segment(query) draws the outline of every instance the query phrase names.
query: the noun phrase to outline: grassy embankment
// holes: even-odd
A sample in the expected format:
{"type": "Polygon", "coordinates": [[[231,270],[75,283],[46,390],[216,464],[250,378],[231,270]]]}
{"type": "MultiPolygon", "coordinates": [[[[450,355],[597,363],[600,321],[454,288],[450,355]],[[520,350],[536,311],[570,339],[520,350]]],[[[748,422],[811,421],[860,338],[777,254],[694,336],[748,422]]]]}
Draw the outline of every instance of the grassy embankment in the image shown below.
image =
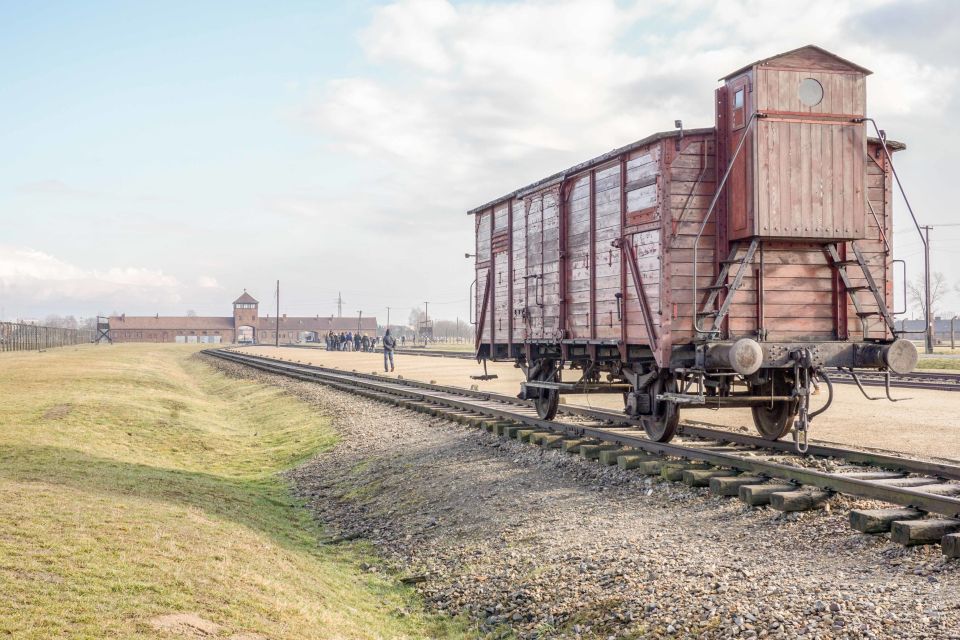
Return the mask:
{"type": "Polygon", "coordinates": [[[326,420],[305,404],[264,385],[227,378],[193,355],[195,348],[176,345],[116,345],[0,355],[0,635],[21,638],[170,638],[203,635],[190,625],[206,626],[211,638],[385,638],[446,636],[457,633],[450,625],[422,614],[410,593],[388,577],[359,571],[360,561],[374,562],[362,544],[322,546],[319,531],[278,473],[333,445],[335,438],[326,420]]]}

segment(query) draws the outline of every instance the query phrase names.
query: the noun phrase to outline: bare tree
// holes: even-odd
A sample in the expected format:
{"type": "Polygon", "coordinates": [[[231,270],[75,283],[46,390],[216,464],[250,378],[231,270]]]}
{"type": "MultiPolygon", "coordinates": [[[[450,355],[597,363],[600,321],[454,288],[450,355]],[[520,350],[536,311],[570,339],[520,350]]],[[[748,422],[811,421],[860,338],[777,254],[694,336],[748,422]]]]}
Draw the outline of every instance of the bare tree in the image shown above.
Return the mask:
{"type": "MultiPolygon", "coordinates": [[[[924,278],[920,275],[912,282],[907,282],[907,289],[909,298],[914,308],[918,309],[921,318],[925,318],[926,304],[925,287],[924,278]]],[[[941,272],[933,272],[931,279],[930,291],[931,309],[931,317],[935,319],[938,307],[947,291],[947,285],[945,275],[941,272]]]]}
{"type": "Polygon", "coordinates": [[[42,325],[55,328],[76,329],[80,326],[77,320],[73,315],[63,316],[52,314],[45,318],[42,325]]]}
{"type": "Polygon", "coordinates": [[[411,310],[409,317],[409,324],[415,330],[419,327],[419,323],[423,321],[426,317],[426,316],[422,308],[417,307],[411,310]]]}
{"type": "Polygon", "coordinates": [[[186,316],[189,317],[196,317],[197,315],[196,311],[192,309],[190,309],[186,311],[186,316]]]}

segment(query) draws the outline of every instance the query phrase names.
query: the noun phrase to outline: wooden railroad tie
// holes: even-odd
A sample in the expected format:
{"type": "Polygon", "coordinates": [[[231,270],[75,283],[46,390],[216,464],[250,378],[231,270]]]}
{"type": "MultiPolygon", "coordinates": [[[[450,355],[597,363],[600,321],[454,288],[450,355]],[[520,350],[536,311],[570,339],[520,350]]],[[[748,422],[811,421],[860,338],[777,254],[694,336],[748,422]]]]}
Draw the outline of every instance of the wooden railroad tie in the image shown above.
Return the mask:
{"type": "Polygon", "coordinates": [[[635,449],[620,447],[614,449],[604,450],[600,452],[598,460],[601,465],[608,466],[617,465],[620,457],[634,453],[635,453],[635,449]]]}
{"type": "Polygon", "coordinates": [[[684,472],[690,470],[707,470],[712,469],[708,464],[683,461],[671,462],[661,466],[660,474],[663,479],[673,482],[677,482],[682,481],[684,472]]]}
{"type": "Polygon", "coordinates": [[[892,522],[910,520],[922,518],[924,513],[913,509],[899,508],[891,509],[853,510],[849,512],[850,527],[860,532],[873,534],[890,532],[892,522]]]}
{"type": "Polygon", "coordinates": [[[895,521],[891,524],[891,541],[907,546],[939,543],[946,535],[960,532],[960,520],[939,518],[895,521]]]}
{"type": "Polygon", "coordinates": [[[735,476],[736,472],[732,470],[714,469],[689,469],[682,472],[682,481],[687,485],[693,487],[708,487],[712,478],[728,477],[735,476]]]}
{"type": "Polygon", "coordinates": [[[599,441],[592,439],[571,439],[564,441],[562,447],[565,452],[573,454],[579,454],[581,446],[585,446],[599,444],[599,441]]]}
{"type": "Polygon", "coordinates": [[[710,478],[709,485],[712,493],[719,496],[738,496],[740,487],[746,485],[755,485],[764,483],[767,479],[759,476],[741,475],[734,476],[720,476],[710,478]]]}
{"type": "Polygon", "coordinates": [[[944,536],[941,540],[941,545],[943,554],[952,558],[960,558],[960,533],[952,533],[944,536]]]}
{"type": "Polygon", "coordinates": [[[784,492],[777,492],[770,494],[770,506],[779,511],[790,512],[805,511],[820,507],[830,499],[833,494],[827,491],[804,489],[784,492]]]}
{"type": "Polygon", "coordinates": [[[738,495],[739,499],[750,506],[755,506],[766,505],[770,503],[771,497],[774,493],[792,491],[796,489],[796,485],[776,483],[770,484],[744,485],[739,486],[738,495]]]}
{"type": "Polygon", "coordinates": [[[663,459],[639,452],[633,453],[619,456],[616,461],[619,468],[623,470],[627,470],[638,469],[641,464],[647,462],[655,462],[663,459]]]}
{"type": "Polygon", "coordinates": [[[611,444],[585,444],[580,446],[579,453],[582,458],[588,460],[598,460],[600,456],[601,452],[608,451],[620,450],[619,445],[611,444]]]}

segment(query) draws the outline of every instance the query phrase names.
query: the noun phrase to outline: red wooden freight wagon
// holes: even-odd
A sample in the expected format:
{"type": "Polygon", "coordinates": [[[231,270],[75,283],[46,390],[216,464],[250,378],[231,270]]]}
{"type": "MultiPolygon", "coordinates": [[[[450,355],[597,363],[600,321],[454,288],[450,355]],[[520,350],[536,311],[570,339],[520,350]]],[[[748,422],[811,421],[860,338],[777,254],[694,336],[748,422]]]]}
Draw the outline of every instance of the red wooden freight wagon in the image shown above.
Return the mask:
{"type": "Polygon", "coordinates": [[[724,78],[715,95],[716,127],[657,133],[529,185],[470,211],[476,226],[476,318],[478,359],[514,361],[527,375],[519,397],[532,400],[545,420],[554,417],[560,393],[623,393],[626,414],[641,419],[649,436],[664,442],[674,435],[682,406],[751,407],[758,431],[773,440],[796,428],[799,443],[815,413],[809,407],[810,390],[822,380],[830,387],[826,368],[870,368],[909,372],[918,362],[915,346],[894,333],[891,154],[905,146],[867,133],[865,78],[871,72],[815,46],[808,46],[750,64],[724,78]]]}

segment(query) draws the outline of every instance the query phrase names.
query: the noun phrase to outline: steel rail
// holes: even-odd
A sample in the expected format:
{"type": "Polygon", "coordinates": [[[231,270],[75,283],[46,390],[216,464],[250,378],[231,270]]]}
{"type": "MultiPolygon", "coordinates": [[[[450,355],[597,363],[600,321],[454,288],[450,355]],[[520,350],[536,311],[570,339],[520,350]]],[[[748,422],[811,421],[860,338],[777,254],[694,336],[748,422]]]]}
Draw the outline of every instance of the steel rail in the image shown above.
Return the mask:
{"type": "MultiPolygon", "coordinates": [[[[891,379],[891,388],[920,389],[954,392],[960,391],[960,374],[928,372],[924,371],[907,374],[892,374],[891,379]]],[[[436,350],[398,349],[394,352],[403,355],[408,355],[475,360],[474,354],[466,352],[436,350]]],[[[884,374],[867,371],[857,372],[863,386],[880,387],[885,385],[884,374]]],[[[839,370],[830,371],[831,381],[840,384],[856,384],[849,374],[839,370]]],[[[320,351],[321,349],[304,345],[289,344],[285,346],[320,351]]],[[[382,353],[382,349],[375,352],[382,353]]]]}
{"type": "Polygon", "coordinates": [[[512,406],[495,398],[481,399],[464,394],[462,388],[453,393],[443,388],[431,389],[401,381],[377,379],[356,374],[329,370],[309,365],[293,364],[273,359],[221,350],[207,350],[211,355],[273,373],[277,373],[304,380],[324,383],[346,390],[363,389],[370,392],[439,405],[454,409],[522,423],[539,429],[626,446],[657,455],[664,455],[697,461],[858,497],[874,499],[953,517],[960,516],[960,497],[923,492],[914,488],[892,486],[839,473],[830,473],[747,457],[740,452],[726,452],[668,443],[652,442],[629,425],[616,428],[602,424],[550,421],[541,420],[532,408],[512,406]]]}
{"type": "MultiPolygon", "coordinates": [[[[909,473],[925,474],[948,479],[960,480],[960,465],[950,461],[931,461],[909,458],[890,452],[853,449],[843,447],[812,444],[811,456],[841,458],[854,462],[873,465],[909,473]]],[[[683,423],[680,433],[700,438],[753,446],[759,449],[768,449],[790,453],[795,453],[794,445],[788,441],[770,441],[760,437],[728,431],[715,425],[683,423]]],[[[394,381],[406,386],[508,404],[518,407],[530,407],[530,402],[519,400],[516,396],[487,391],[474,390],[456,386],[442,385],[409,379],[394,381]]],[[[608,427],[625,427],[642,428],[642,422],[614,411],[571,405],[561,405],[558,410],[559,414],[588,418],[602,423],[608,427]]],[[[296,364],[269,358],[264,359],[289,366],[299,366],[306,369],[338,374],[347,373],[341,370],[314,365],[296,364]]],[[[383,382],[385,378],[372,374],[349,372],[351,376],[383,382]]],[[[248,356],[252,358],[262,358],[259,356],[248,356]]]]}

